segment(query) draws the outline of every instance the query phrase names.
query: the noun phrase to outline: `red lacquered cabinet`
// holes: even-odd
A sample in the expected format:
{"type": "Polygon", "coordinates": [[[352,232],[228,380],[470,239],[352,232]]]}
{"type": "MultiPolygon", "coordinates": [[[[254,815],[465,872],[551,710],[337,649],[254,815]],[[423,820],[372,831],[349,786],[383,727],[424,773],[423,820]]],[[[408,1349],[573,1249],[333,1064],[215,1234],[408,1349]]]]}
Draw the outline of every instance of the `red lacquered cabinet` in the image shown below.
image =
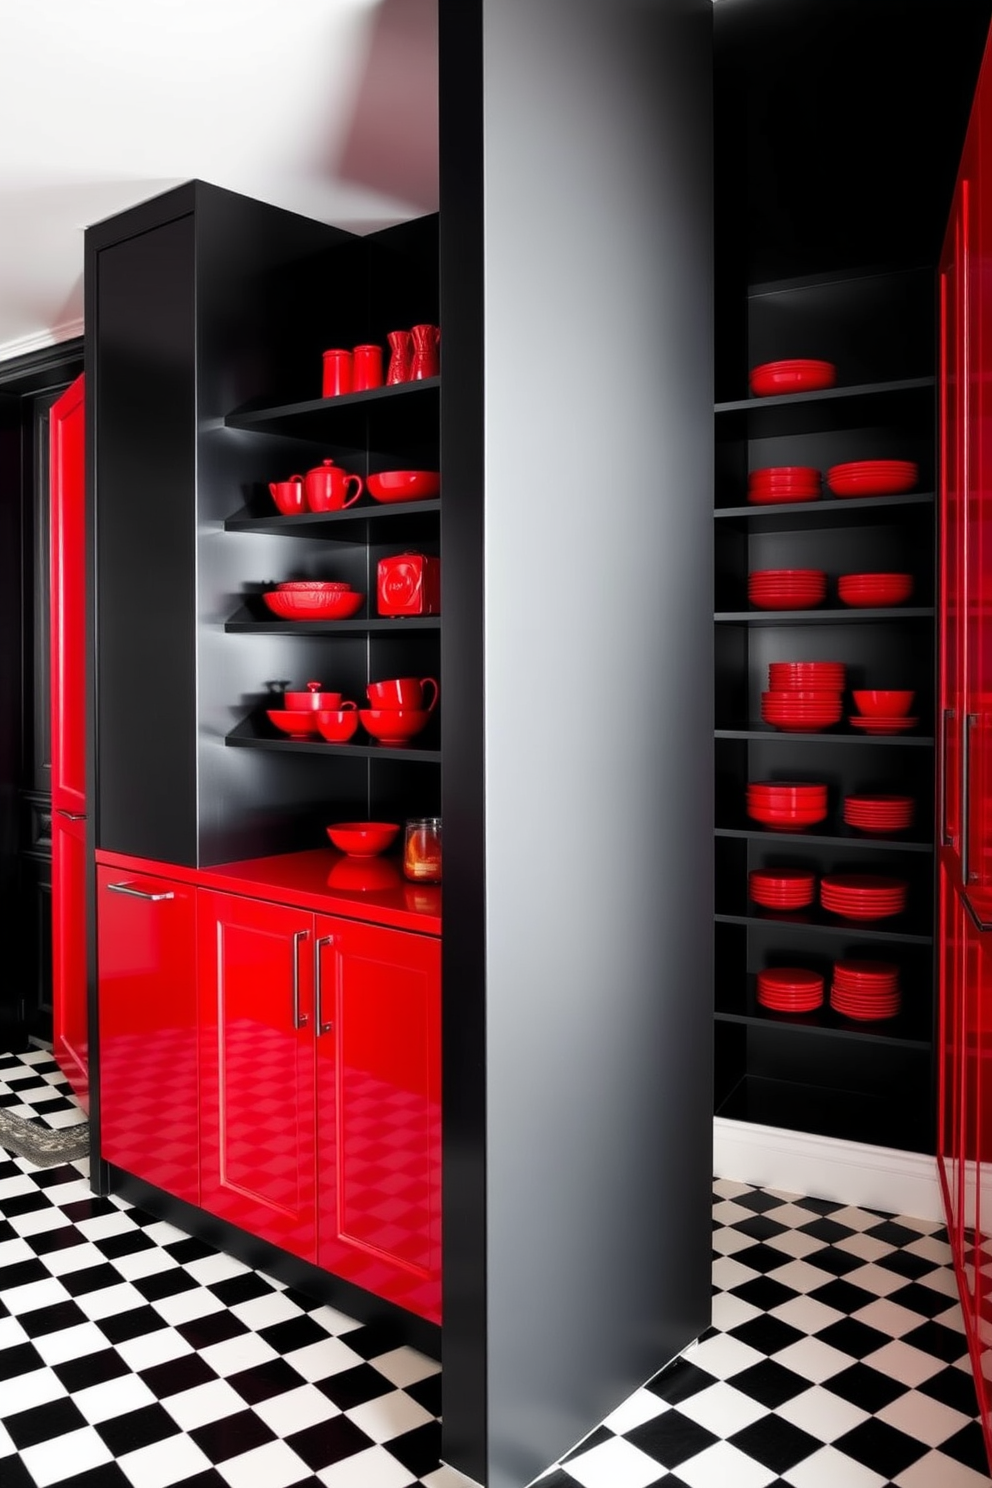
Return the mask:
{"type": "Polygon", "coordinates": [[[196,981],[195,888],[180,882],[102,866],[97,868],[97,932],[99,971],[99,1029],[101,1088],[101,1150],[106,1160],[192,1203],[199,1203],[199,1169],[196,981]]]}
{"type": "Polygon", "coordinates": [[[86,983],[85,694],[86,595],[85,586],[84,378],[80,376],[52,406],[50,419],[50,561],[51,627],[50,664],[51,689],[53,1049],[57,1060],[84,1107],[88,1109],[89,1065],[86,983]]]}

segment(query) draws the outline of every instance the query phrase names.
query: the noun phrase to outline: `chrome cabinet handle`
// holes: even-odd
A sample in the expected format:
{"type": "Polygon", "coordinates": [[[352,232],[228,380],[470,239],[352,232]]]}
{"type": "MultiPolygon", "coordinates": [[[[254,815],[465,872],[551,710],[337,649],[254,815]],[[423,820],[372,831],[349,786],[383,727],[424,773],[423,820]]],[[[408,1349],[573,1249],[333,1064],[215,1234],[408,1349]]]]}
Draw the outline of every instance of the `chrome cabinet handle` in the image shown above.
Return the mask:
{"type": "Polygon", "coordinates": [[[174,899],[176,894],[172,891],[153,893],[139,890],[125,882],[123,883],[109,884],[105,887],[110,891],[154,902],[174,899]]]}
{"type": "Polygon", "coordinates": [[[316,943],[316,1002],[317,1036],[333,1031],[333,1021],[323,1021],[323,996],[321,962],[321,949],[326,946],[334,946],[334,936],[326,936],[318,939],[316,943]]]}
{"type": "Polygon", "coordinates": [[[308,1015],[300,1012],[300,997],[299,974],[300,948],[303,942],[308,938],[309,932],[305,930],[294,932],[293,967],[293,1025],[295,1029],[301,1029],[307,1025],[308,1015]]]}
{"type": "Polygon", "coordinates": [[[955,717],[955,709],[944,709],[942,715],[941,746],[941,767],[942,789],[940,836],[942,845],[950,847],[953,843],[953,837],[949,834],[947,824],[947,804],[948,786],[947,769],[948,747],[948,729],[950,721],[955,717]]]}
{"type": "Polygon", "coordinates": [[[971,730],[978,721],[979,714],[970,713],[965,715],[962,746],[961,785],[961,824],[960,828],[961,846],[961,862],[962,882],[965,887],[972,879],[970,860],[971,852],[970,829],[971,730]]]}
{"type": "Polygon", "coordinates": [[[73,821],[86,820],[86,813],[75,813],[58,807],[55,812],[64,818],[73,821]]]}

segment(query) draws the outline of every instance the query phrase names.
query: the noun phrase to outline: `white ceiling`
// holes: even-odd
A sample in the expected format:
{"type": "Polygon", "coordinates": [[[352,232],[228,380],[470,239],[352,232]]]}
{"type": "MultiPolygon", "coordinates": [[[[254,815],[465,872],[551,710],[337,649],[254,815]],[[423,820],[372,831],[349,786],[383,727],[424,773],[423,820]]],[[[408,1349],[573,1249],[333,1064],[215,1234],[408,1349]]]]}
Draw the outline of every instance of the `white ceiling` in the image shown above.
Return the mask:
{"type": "Polygon", "coordinates": [[[83,229],[88,225],[195,176],[356,231],[366,231],[437,209],[436,0],[0,0],[0,360],[79,333],[82,328],[83,229]]]}

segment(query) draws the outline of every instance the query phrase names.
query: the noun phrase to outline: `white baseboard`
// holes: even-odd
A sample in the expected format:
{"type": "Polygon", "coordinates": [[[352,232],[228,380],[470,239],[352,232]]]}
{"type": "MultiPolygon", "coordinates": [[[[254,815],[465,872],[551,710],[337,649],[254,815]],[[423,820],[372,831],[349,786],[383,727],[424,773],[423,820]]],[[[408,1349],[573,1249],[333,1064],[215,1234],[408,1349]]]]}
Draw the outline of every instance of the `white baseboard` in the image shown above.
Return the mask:
{"type": "Polygon", "coordinates": [[[716,1117],[714,1121],[714,1173],[716,1177],[938,1222],[945,1217],[935,1158],[930,1155],[886,1148],[716,1117]]]}

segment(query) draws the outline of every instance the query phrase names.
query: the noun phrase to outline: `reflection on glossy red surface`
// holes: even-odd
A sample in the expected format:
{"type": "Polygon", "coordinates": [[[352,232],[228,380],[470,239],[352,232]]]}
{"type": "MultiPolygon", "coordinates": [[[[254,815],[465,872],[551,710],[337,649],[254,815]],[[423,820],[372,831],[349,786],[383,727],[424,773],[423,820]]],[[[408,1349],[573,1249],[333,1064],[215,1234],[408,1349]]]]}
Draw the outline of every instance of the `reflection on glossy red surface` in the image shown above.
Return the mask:
{"type": "Polygon", "coordinates": [[[364,893],[396,889],[402,880],[398,867],[392,860],[375,857],[353,857],[345,856],[332,867],[327,880],[330,889],[364,893]]]}

